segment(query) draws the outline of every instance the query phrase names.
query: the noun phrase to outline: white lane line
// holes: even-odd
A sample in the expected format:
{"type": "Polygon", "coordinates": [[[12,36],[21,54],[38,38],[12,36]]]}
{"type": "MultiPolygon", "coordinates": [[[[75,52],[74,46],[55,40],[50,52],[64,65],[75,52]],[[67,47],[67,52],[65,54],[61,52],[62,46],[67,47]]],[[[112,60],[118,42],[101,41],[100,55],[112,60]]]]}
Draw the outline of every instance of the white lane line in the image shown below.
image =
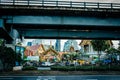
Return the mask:
{"type": "Polygon", "coordinates": [[[99,80],[97,79],[85,79],[88,80],[99,80]]]}
{"type": "Polygon", "coordinates": [[[14,78],[0,78],[0,80],[12,80],[14,78]]]}
{"type": "Polygon", "coordinates": [[[56,80],[55,76],[37,76],[39,77],[35,80],[56,80]]]}

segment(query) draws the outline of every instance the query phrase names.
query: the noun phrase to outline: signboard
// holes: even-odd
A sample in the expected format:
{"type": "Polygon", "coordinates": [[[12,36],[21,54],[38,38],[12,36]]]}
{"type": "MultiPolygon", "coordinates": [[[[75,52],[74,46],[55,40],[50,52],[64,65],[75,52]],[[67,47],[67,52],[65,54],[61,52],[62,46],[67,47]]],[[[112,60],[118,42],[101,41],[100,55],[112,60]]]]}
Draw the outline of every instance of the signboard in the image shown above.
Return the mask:
{"type": "Polygon", "coordinates": [[[39,56],[29,56],[28,55],[27,60],[34,61],[39,61],[39,56]]]}
{"type": "Polygon", "coordinates": [[[23,58],[25,48],[21,46],[16,46],[15,49],[16,53],[20,53],[21,55],[22,60],[23,58]]]}

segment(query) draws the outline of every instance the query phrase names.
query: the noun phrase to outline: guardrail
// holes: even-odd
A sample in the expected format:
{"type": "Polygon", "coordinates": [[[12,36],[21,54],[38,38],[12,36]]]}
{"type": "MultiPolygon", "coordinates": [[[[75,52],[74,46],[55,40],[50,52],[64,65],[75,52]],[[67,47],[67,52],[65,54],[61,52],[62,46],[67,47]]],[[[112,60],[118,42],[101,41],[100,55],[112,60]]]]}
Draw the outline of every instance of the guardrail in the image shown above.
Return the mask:
{"type": "Polygon", "coordinates": [[[99,9],[100,8],[115,9],[120,9],[120,3],[103,3],[89,2],[80,2],[66,1],[55,1],[41,0],[0,0],[0,5],[11,5],[16,6],[14,5],[18,6],[16,5],[30,6],[51,6],[55,7],[53,6],[58,7],[66,7],[75,8],[73,7],[82,8],[95,8],[99,9]]]}

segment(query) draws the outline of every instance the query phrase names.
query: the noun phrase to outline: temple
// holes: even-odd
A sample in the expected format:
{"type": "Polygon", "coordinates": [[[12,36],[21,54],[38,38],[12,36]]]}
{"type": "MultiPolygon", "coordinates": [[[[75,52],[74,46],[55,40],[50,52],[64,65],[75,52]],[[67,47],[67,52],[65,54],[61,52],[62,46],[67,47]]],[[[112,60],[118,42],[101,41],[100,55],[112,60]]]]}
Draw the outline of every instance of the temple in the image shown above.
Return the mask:
{"type": "MultiPolygon", "coordinates": [[[[91,40],[82,40],[79,45],[81,46],[81,52],[85,54],[92,55],[97,55],[97,51],[94,51],[93,47],[91,43],[91,40]]],[[[107,40],[106,42],[111,46],[109,47],[113,47],[113,44],[111,40],[107,40]]],[[[105,54],[104,50],[103,52],[102,50],[102,54],[105,54]]]]}
{"type": "Polygon", "coordinates": [[[58,60],[59,61],[60,60],[59,55],[59,53],[55,50],[51,47],[53,46],[50,46],[41,44],[39,45],[35,45],[26,47],[26,49],[24,53],[24,56],[28,57],[29,56],[34,56],[32,57],[37,56],[39,56],[39,60],[42,61],[48,61],[53,62],[58,60]]]}

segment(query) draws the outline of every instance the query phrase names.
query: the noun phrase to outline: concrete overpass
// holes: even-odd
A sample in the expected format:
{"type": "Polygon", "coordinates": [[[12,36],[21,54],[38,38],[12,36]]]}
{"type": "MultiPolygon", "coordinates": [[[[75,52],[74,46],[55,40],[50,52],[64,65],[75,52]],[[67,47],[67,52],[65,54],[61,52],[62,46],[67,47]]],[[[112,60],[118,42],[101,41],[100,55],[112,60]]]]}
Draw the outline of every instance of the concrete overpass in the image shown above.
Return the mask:
{"type": "Polygon", "coordinates": [[[120,4],[116,3],[97,3],[83,2],[55,1],[47,1],[41,0],[43,1],[38,0],[32,1],[34,0],[7,0],[7,1],[1,0],[0,5],[0,23],[1,29],[0,35],[7,40],[11,40],[18,37],[33,38],[50,38],[57,39],[55,38],[69,39],[67,38],[74,39],[116,39],[114,40],[120,39],[120,4]],[[1,34],[5,34],[4,36],[1,34]]]}

